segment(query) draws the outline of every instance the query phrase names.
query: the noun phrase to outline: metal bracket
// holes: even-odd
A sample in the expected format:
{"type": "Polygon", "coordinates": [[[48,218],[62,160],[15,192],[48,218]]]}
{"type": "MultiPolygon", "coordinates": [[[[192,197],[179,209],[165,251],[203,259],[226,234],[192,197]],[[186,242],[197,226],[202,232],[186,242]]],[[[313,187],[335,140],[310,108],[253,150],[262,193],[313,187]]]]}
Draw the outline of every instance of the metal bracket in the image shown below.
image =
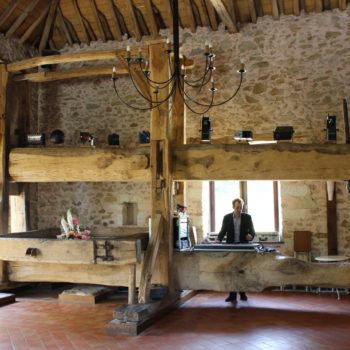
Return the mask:
{"type": "Polygon", "coordinates": [[[110,242],[106,240],[103,244],[99,244],[95,243],[95,259],[100,259],[103,261],[111,261],[118,260],[110,254],[114,247],[110,242]],[[103,248],[105,251],[105,255],[97,255],[97,249],[99,248],[103,248]]]}

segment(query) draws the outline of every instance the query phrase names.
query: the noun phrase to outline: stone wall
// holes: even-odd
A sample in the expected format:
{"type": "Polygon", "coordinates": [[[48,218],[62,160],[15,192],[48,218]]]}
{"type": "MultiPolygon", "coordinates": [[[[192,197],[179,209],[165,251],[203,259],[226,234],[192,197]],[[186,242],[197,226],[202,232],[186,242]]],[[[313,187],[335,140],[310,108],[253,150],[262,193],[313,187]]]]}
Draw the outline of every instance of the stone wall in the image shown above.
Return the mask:
{"type": "MultiPolygon", "coordinates": [[[[350,55],[350,23],[349,10],[342,12],[337,10],[316,14],[303,14],[299,17],[283,16],[277,21],[267,16],[258,19],[258,23],[243,26],[238,33],[230,35],[221,26],[217,32],[212,32],[207,28],[199,28],[194,34],[187,30],[181,30],[182,52],[196,61],[195,74],[201,71],[202,53],[205,40],[211,40],[216,56],[215,60],[217,68],[214,77],[219,90],[218,99],[229,97],[238,84],[237,71],[241,57],[246,63],[247,73],[241,90],[234,100],[212,111],[213,138],[232,135],[235,130],[248,129],[256,133],[270,133],[279,125],[292,125],[295,130],[295,142],[319,143],[324,141],[324,121],[328,113],[338,115],[338,128],[343,131],[342,110],[342,98],[350,96],[350,87],[347,83],[350,73],[347,63],[350,55]]],[[[104,145],[107,134],[113,132],[119,133],[123,144],[136,143],[138,131],[149,128],[149,114],[131,111],[119,103],[112,90],[110,80],[106,78],[79,79],[42,85],[39,94],[39,129],[48,133],[57,127],[65,131],[68,144],[77,144],[79,131],[86,130],[95,134],[100,145],[104,145]]],[[[51,203],[50,208],[38,222],[41,227],[54,224],[65,209],[71,207],[89,222],[113,226],[120,223],[120,209],[125,197],[137,198],[139,211],[138,225],[142,225],[150,212],[150,204],[146,199],[149,194],[149,186],[145,184],[66,184],[48,185],[40,184],[37,206],[42,209],[47,201],[51,203]],[[113,198],[107,209],[103,198],[113,198]]],[[[326,254],[326,197],[325,184],[320,182],[284,182],[281,186],[281,196],[283,233],[287,252],[293,252],[292,237],[294,230],[310,230],[313,234],[313,255],[326,254]]],[[[345,191],[343,183],[338,183],[338,194],[339,252],[350,254],[349,209],[349,196],[345,191]]],[[[189,182],[187,190],[189,211],[195,226],[202,226],[202,185],[198,182],[189,182]]],[[[64,48],[63,52],[72,52],[123,47],[134,42],[126,41],[120,43],[94,43],[90,46],[64,48]]],[[[199,136],[199,116],[187,111],[187,138],[199,136]]],[[[119,80],[122,89],[131,101],[138,102],[138,98],[125,77],[119,80]]],[[[344,142],[343,132],[339,132],[339,142],[344,142]]]]}

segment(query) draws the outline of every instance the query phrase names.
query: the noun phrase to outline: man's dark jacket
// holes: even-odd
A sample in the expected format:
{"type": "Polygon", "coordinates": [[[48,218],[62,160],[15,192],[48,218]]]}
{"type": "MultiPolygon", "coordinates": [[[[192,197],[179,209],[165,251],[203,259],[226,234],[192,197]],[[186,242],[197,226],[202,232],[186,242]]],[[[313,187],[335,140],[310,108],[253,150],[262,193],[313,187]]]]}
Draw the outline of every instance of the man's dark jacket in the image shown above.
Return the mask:
{"type": "MultiPolygon", "coordinates": [[[[235,243],[234,238],[234,230],[233,213],[230,213],[224,216],[223,221],[222,227],[218,235],[218,240],[221,242],[227,233],[226,243],[235,243]]],[[[241,223],[240,228],[239,243],[246,243],[250,242],[246,240],[246,235],[249,234],[253,237],[255,236],[255,231],[253,225],[252,219],[250,215],[245,213],[241,213],[241,223]]]]}

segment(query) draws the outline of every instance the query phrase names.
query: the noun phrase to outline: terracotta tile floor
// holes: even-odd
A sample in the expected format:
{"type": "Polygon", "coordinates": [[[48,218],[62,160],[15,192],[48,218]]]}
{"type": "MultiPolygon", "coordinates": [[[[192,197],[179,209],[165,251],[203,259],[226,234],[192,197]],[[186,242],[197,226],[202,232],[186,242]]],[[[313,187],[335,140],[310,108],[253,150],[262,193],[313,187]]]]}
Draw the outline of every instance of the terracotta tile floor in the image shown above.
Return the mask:
{"type": "Polygon", "coordinates": [[[197,295],[178,309],[164,317],[137,337],[111,336],[104,334],[104,326],[111,318],[113,309],[119,304],[124,303],[125,299],[112,298],[96,305],[88,306],[73,304],[62,304],[57,301],[57,292],[43,293],[37,291],[17,295],[17,303],[0,307],[0,349],[96,349],[139,349],[146,350],[165,349],[169,350],[188,349],[206,350],[247,349],[294,349],[330,349],[335,350],[350,349],[350,296],[344,295],[338,302],[334,295],[318,295],[312,294],[267,292],[259,294],[248,293],[249,298],[248,302],[240,302],[236,309],[224,302],[225,294],[204,292],[197,295]]]}

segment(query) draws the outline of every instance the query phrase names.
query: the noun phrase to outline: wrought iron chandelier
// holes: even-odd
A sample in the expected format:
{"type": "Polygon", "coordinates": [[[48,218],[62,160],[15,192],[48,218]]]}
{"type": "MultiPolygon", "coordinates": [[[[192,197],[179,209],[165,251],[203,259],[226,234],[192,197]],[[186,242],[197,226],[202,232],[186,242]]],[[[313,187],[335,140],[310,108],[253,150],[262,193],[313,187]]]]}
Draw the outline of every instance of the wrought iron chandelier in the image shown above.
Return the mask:
{"type": "Polygon", "coordinates": [[[189,110],[196,114],[202,115],[207,113],[211,108],[225,104],[234,98],[237,94],[241,87],[245,70],[244,64],[242,60],[238,72],[240,76],[238,86],[227,99],[220,101],[215,101],[215,94],[217,90],[213,76],[213,71],[215,70],[214,61],[215,55],[212,49],[212,45],[205,43],[205,49],[204,53],[205,59],[205,65],[204,72],[201,77],[191,80],[186,75],[186,70],[180,59],[179,28],[179,19],[178,0],[172,0],[173,18],[173,46],[168,38],[167,41],[167,47],[165,51],[170,67],[169,79],[162,81],[158,81],[150,79],[151,73],[149,69],[149,64],[147,59],[143,57],[141,52],[135,57],[131,57],[130,46],[127,46],[126,57],[124,58],[127,64],[129,76],[133,85],[138,93],[147,103],[147,107],[137,106],[126,101],[121,95],[118,89],[116,67],[113,67],[112,76],[113,86],[116,94],[123,104],[134,109],[144,111],[154,109],[171,100],[177,91],[178,92],[189,110]],[[131,65],[136,64],[149,88],[152,96],[145,96],[138,87],[132,72],[131,65]],[[209,98],[210,102],[206,103],[200,102],[199,95],[205,86],[208,86],[209,98]],[[186,87],[197,90],[195,96],[191,96],[186,90],[186,87]],[[161,89],[166,91],[165,97],[159,98],[161,89]]]}

